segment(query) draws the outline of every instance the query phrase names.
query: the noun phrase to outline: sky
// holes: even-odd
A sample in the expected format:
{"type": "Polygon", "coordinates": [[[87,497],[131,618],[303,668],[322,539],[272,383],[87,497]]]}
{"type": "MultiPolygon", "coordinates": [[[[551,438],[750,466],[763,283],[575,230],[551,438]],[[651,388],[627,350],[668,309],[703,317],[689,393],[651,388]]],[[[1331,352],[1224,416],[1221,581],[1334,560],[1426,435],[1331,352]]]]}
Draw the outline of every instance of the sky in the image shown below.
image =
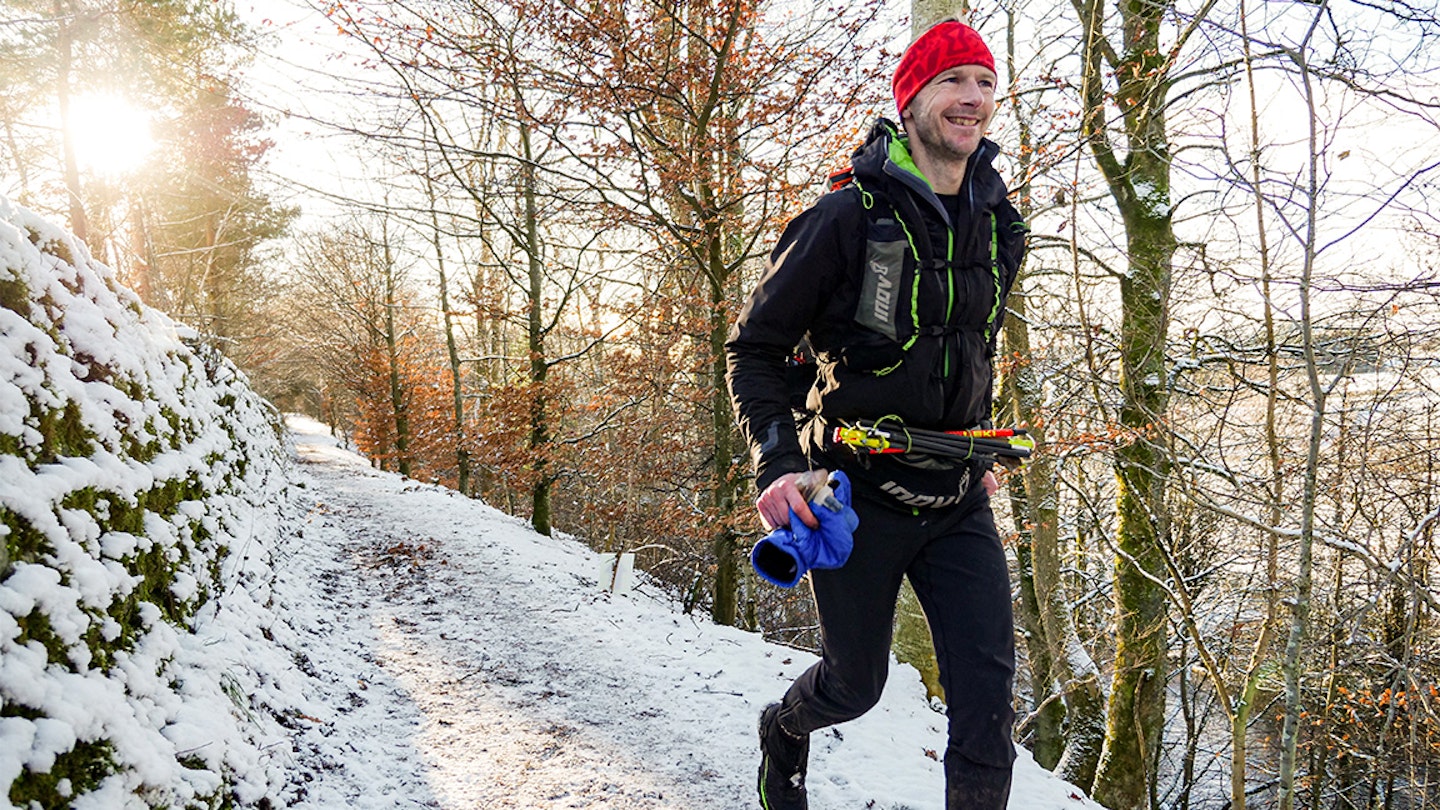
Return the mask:
{"type": "Polygon", "coordinates": [[[305,0],[235,0],[236,14],[263,33],[252,62],[245,71],[240,90],[265,117],[274,145],[265,158],[279,201],[301,207],[302,224],[319,224],[343,209],[330,195],[374,196],[378,193],[366,178],[357,157],[363,152],[358,138],[339,133],[336,128],[378,111],[357,100],[345,84],[364,75],[357,67],[357,46],[305,0]]]}
{"type": "MultiPolygon", "coordinates": [[[[270,113],[276,145],[267,160],[279,201],[301,205],[301,227],[324,227],[344,210],[336,198],[380,200],[387,192],[375,179],[390,169],[373,158],[356,157],[365,151],[352,136],[337,133],[334,123],[348,124],[383,113],[378,104],[359,99],[346,77],[375,80],[353,66],[361,55],[355,42],[341,35],[305,0],[239,0],[238,13],[273,35],[246,73],[244,87],[256,104],[270,113]]],[[[1325,248],[1318,268],[1323,276],[1337,275],[1362,267],[1385,278],[1409,278],[1416,248],[1406,207],[1429,208],[1417,189],[1440,173],[1430,147],[1436,136],[1434,113],[1420,106],[1368,101],[1353,91],[1321,86],[1320,117],[1326,121],[1321,169],[1328,176],[1317,242],[1325,248]]],[[[1232,182],[1223,161],[1209,151],[1224,138],[1241,158],[1248,149],[1248,111],[1241,84],[1232,85],[1233,102],[1224,104],[1221,93],[1197,94],[1171,111],[1172,123],[1183,145],[1173,181],[1181,239],[1206,246],[1215,259],[1254,265],[1253,213],[1244,207],[1245,196],[1232,189],[1230,199],[1242,209],[1225,217],[1214,208],[1232,182]]],[[[1260,73],[1261,135],[1271,188],[1277,199],[1286,196],[1275,184],[1301,178],[1309,155],[1304,130],[1295,124],[1306,119],[1298,87],[1269,68],[1260,73]]],[[[1377,10],[1351,11],[1377,32],[1375,44],[1360,38],[1352,43],[1376,70],[1392,69],[1398,59],[1415,69],[1360,81],[1357,87],[1397,92],[1407,89],[1384,84],[1407,83],[1422,98],[1433,95],[1436,80],[1429,64],[1403,54],[1414,32],[1399,29],[1377,10]]],[[[1308,6],[1293,6],[1287,16],[1268,7],[1254,12],[1254,25],[1268,24],[1265,37],[1295,38],[1309,18],[1308,6]]],[[[1120,231],[1104,194],[1082,215],[1083,242],[1105,242],[1120,231]]],[[[1270,212],[1271,246],[1286,272],[1294,273],[1301,242],[1270,212]]],[[[1035,214],[1035,233],[1069,234],[1071,212],[1065,208],[1035,214]]],[[[994,135],[1012,148],[1008,111],[1001,111],[994,135]]],[[[986,18],[985,25],[998,54],[1000,21],[986,18]]],[[[1292,228],[1302,227],[1302,204],[1288,208],[1292,228]]],[[[889,0],[886,15],[902,15],[909,3],[889,0]]],[[[1322,35],[1313,58],[1328,54],[1331,48],[1322,35]]],[[[1067,169],[1044,181],[1053,184],[1069,176],[1067,169]]],[[[1194,88],[1183,84],[1187,99],[1194,88]]]]}

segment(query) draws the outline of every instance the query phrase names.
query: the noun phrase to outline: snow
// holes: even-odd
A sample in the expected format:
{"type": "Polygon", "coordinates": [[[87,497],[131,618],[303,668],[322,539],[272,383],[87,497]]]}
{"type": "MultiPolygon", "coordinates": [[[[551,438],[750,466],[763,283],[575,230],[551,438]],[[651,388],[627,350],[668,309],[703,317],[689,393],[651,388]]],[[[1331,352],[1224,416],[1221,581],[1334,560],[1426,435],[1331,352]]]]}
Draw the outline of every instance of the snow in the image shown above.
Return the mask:
{"type": "MultiPolygon", "coordinates": [[[[238,647],[212,637],[218,612],[236,616],[258,590],[235,586],[263,582],[268,569],[232,570],[227,580],[216,581],[209,564],[238,540],[231,528],[249,521],[274,535],[287,467],[273,411],[218,354],[183,344],[168,317],[142,306],[76,239],[30,211],[0,198],[0,347],[0,402],[15,406],[0,426],[0,510],[8,543],[0,563],[0,699],[6,713],[0,749],[1,807],[13,806],[12,784],[21,773],[47,773],[67,756],[76,775],[96,768],[96,784],[58,780],[45,804],[68,798],[70,807],[112,808],[203,805],[226,784],[261,783],[254,796],[282,793],[288,776],[276,762],[261,762],[260,740],[273,730],[249,718],[219,684],[238,647]],[[167,609],[135,598],[150,552],[170,577],[167,609]],[[203,501],[174,503],[180,492],[198,492],[203,501]]],[[[285,652],[275,647],[266,665],[279,669],[285,652]]],[[[44,794],[43,780],[30,780],[28,788],[44,794]]]]}
{"type": "MultiPolygon", "coordinates": [[[[522,522],[451,491],[373,469],[311,419],[292,415],[284,445],[273,416],[230,365],[200,356],[179,338],[191,332],[139,304],[75,239],[0,197],[0,269],[31,291],[30,313],[0,310],[0,433],[19,451],[0,457],[0,515],[44,541],[43,553],[0,562],[0,788],[26,773],[46,772],[83,743],[107,743],[114,768],[95,785],[60,780],[54,793],[74,809],[207,806],[226,792],[238,807],[359,808],[730,808],[754,806],[757,713],[815,658],[681,610],[640,571],[620,594],[606,589],[610,558],[569,537],[541,537],[522,522]],[[149,601],[114,616],[110,610],[145,584],[132,567],[137,555],[159,551],[174,564],[170,593],[192,609],[180,620],[149,601]],[[89,436],[86,456],[47,456],[33,411],[76,407],[89,436]],[[206,494],[163,513],[145,510],[134,532],[110,528],[110,517],[169,482],[197,483],[206,494]],[[37,611],[45,617],[64,660],[22,630],[37,611]],[[154,440],[160,450],[144,461],[129,452],[154,440]],[[88,510],[72,498],[98,492],[88,510]]],[[[815,807],[937,810],[943,806],[944,716],[932,710],[915,670],[895,663],[882,704],[860,720],[813,735],[810,787],[815,807]]],[[[1010,807],[1040,810],[1098,807],[1020,753],[1010,807]]],[[[13,807],[10,790],[0,790],[0,808],[13,807]]]]}
{"type": "MultiPolygon", "coordinates": [[[[275,591],[309,663],[328,687],[302,739],[303,761],[356,762],[320,773],[299,807],[676,808],[744,807],[754,805],[755,721],[762,706],[778,697],[815,656],[680,611],[643,573],[629,595],[613,595],[603,582],[610,559],[573,540],[538,536],[526,524],[451,491],[373,470],[364,459],[337,446],[320,424],[292,415],[307,520],[302,535],[278,569],[275,591]]],[[[916,671],[895,663],[882,703],[862,719],[813,735],[809,788],[815,807],[943,809],[943,785],[944,717],[930,707],[916,671]]],[[[1035,764],[1022,749],[1010,807],[1031,810],[1098,807],[1035,764]]]]}

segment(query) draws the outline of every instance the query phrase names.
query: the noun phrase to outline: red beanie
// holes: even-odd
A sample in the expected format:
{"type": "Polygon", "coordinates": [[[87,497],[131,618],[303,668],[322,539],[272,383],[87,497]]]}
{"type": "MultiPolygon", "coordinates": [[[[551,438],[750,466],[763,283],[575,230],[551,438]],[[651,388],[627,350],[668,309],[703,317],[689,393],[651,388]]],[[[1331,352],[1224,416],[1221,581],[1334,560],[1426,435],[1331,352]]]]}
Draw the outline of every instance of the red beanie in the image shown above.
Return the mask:
{"type": "Polygon", "coordinates": [[[907,48],[892,79],[892,87],[898,110],[901,114],[918,92],[930,81],[942,72],[961,65],[980,65],[995,73],[994,58],[978,33],[970,27],[957,21],[950,20],[932,27],[907,48]]]}

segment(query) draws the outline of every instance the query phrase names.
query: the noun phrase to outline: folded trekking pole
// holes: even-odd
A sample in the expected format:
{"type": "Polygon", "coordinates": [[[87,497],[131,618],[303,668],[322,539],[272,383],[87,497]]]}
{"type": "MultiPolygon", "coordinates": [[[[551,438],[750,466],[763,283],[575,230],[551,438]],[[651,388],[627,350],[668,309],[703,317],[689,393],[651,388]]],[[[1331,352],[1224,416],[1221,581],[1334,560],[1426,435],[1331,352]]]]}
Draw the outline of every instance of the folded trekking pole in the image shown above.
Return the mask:
{"type": "Polygon", "coordinates": [[[1000,456],[1019,459],[1027,458],[1033,453],[1034,443],[1023,428],[979,429],[955,431],[938,431],[907,427],[893,419],[880,421],[860,420],[838,424],[829,436],[834,444],[848,447],[857,452],[870,454],[917,453],[960,460],[1000,456]]]}

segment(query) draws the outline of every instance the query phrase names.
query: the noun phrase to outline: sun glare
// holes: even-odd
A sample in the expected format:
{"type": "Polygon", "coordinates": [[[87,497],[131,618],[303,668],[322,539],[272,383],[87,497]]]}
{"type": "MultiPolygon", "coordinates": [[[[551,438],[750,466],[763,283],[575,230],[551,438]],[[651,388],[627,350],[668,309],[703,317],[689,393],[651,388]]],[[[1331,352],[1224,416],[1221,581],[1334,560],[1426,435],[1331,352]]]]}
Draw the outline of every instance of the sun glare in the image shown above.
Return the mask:
{"type": "Polygon", "coordinates": [[[81,165],[93,171],[110,176],[125,175],[139,168],[154,149],[155,143],[150,130],[149,114],[121,98],[104,94],[76,97],[71,104],[71,124],[77,159],[81,165]]]}

